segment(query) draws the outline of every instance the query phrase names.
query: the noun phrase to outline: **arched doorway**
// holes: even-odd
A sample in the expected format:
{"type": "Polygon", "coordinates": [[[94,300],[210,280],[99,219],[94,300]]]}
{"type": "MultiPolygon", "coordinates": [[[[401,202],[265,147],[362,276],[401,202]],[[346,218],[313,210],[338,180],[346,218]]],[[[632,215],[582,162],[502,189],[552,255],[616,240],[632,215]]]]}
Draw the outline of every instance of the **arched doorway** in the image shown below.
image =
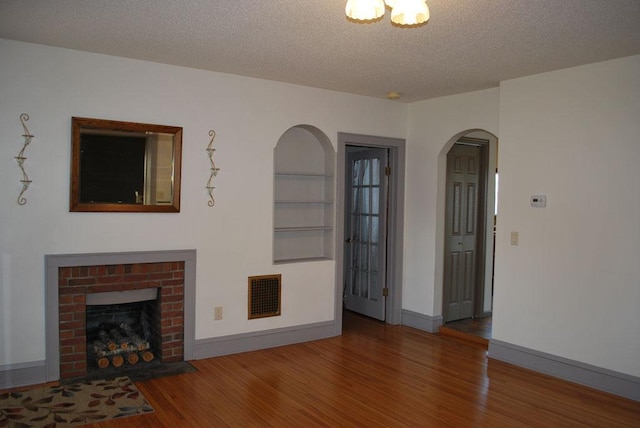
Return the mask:
{"type": "Polygon", "coordinates": [[[492,314],[494,238],[496,211],[497,136],[479,128],[461,132],[452,137],[442,149],[440,156],[444,158],[443,171],[439,171],[439,186],[444,187],[438,198],[439,236],[438,251],[441,256],[441,279],[438,289],[442,304],[443,322],[447,322],[467,318],[487,317],[492,314]]]}

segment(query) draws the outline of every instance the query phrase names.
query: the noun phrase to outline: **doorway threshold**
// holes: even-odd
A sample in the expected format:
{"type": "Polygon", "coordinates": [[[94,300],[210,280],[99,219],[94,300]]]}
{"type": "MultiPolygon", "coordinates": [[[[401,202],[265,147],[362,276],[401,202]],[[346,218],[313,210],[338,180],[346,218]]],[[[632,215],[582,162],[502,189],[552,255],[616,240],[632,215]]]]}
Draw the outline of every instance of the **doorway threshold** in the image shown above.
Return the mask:
{"type": "Polygon", "coordinates": [[[439,333],[445,335],[473,342],[487,347],[491,337],[492,325],[492,317],[488,317],[478,318],[473,318],[451,322],[447,323],[439,328],[439,333]]]}

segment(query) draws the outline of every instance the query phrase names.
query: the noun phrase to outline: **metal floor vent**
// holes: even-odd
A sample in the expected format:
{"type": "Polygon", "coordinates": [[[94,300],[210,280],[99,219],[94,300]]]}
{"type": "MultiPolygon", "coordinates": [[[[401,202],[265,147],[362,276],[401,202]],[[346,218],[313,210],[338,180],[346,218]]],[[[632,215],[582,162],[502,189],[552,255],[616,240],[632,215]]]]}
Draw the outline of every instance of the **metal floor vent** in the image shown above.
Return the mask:
{"type": "Polygon", "coordinates": [[[274,275],[253,276],[248,278],[248,318],[251,319],[266,317],[277,316],[281,315],[281,273],[274,275]]]}

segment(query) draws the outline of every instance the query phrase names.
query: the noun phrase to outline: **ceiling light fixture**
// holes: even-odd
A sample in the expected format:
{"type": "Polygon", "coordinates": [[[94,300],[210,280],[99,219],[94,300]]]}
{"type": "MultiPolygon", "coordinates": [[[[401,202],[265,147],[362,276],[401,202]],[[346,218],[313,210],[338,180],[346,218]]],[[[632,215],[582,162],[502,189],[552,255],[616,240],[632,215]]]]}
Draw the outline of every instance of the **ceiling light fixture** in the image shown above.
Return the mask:
{"type": "Polygon", "coordinates": [[[386,95],[387,99],[392,100],[396,100],[400,98],[401,96],[402,95],[398,92],[394,91],[389,91],[391,92],[387,92],[386,95]]]}
{"type": "Polygon", "coordinates": [[[385,4],[384,0],[348,0],[345,9],[346,15],[350,18],[355,20],[364,21],[374,20],[383,16],[385,12],[385,4]]]}
{"type": "Polygon", "coordinates": [[[422,24],[428,21],[429,17],[429,10],[425,0],[348,0],[345,9],[346,15],[351,19],[359,21],[368,21],[375,20],[383,16],[385,12],[385,5],[391,9],[391,20],[394,24],[402,26],[409,26],[422,24]]]}

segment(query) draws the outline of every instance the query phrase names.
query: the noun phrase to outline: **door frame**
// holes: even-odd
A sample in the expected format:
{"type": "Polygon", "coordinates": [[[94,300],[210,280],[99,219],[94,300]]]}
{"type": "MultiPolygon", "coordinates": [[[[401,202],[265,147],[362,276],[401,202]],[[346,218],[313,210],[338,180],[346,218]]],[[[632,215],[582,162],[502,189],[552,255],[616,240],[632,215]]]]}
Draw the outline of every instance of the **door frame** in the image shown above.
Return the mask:
{"type": "Polygon", "coordinates": [[[389,150],[389,164],[391,168],[389,191],[389,196],[387,240],[387,262],[386,285],[389,289],[386,305],[386,323],[393,324],[401,324],[402,318],[402,284],[404,217],[405,139],[338,132],[337,150],[336,211],[336,237],[335,258],[336,268],[334,316],[337,335],[342,333],[342,301],[344,281],[344,248],[345,232],[344,228],[345,210],[345,186],[347,151],[347,146],[355,146],[377,148],[384,148],[389,150]]]}

